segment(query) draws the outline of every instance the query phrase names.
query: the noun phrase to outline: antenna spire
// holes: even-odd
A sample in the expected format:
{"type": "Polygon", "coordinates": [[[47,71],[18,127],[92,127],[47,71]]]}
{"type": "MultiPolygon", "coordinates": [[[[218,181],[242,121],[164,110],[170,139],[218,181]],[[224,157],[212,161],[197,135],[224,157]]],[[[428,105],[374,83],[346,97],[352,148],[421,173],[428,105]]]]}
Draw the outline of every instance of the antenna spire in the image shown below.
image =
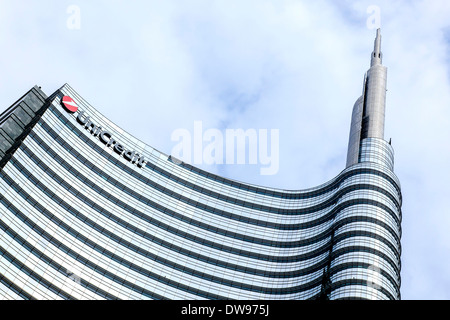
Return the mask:
{"type": "Polygon", "coordinates": [[[350,131],[348,154],[347,155],[347,167],[362,161],[369,161],[366,156],[360,158],[364,151],[366,154],[368,152],[361,149],[362,143],[366,143],[367,138],[384,139],[385,108],[386,100],[387,72],[387,68],[382,65],[381,40],[381,36],[380,29],[377,29],[376,36],[374,43],[374,49],[371,56],[371,65],[364,78],[363,88],[363,92],[362,96],[358,98],[353,108],[352,119],[350,131]]]}
{"type": "Polygon", "coordinates": [[[372,53],[371,62],[371,66],[378,65],[382,63],[381,43],[381,35],[380,28],[378,28],[376,33],[376,37],[374,43],[374,50],[372,53]]]}

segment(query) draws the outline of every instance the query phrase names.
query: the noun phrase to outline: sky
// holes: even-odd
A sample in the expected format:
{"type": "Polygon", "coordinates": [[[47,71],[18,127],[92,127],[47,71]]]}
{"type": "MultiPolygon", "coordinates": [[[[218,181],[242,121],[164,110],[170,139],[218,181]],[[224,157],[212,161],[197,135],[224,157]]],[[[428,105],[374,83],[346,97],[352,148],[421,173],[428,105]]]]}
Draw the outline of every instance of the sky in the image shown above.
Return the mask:
{"type": "Polygon", "coordinates": [[[214,130],[225,135],[227,128],[255,131],[260,142],[262,138],[261,129],[278,133],[278,168],[271,174],[262,174],[263,160],[259,157],[256,164],[194,164],[204,169],[229,178],[254,184],[292,190],[304,189],[322,184],[338,175],[345,167],[351,113],[354,102],[361,94],[364,74],[370,66],[370,56],[377,27],[381,27],[383,63],[388,69],[385,139],[391,139],[395,152],[395,172],[401,182],[403,197],[402,215],[402,299],[450,300],[450,168],[450,2],[446,0],[420,1],[324,1],[279,0],[99,1],[0,0],[0,110],[4,110],[36,84],[48,95],[67,83],[104,115],[131,134],[166,154],[171,154],[177,144],[173,139],[174,132],[188,132],[194,135],[196,123],[200,123],[203,131],[214,130]]]}

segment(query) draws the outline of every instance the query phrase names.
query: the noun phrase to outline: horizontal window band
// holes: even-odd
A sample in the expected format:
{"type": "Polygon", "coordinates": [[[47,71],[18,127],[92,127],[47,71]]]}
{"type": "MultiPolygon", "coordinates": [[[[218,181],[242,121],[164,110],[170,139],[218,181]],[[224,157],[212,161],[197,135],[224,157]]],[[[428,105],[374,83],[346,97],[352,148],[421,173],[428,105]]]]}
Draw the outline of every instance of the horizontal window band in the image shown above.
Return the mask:
{"type": "Polygon", "coordinates": [[[4,285],[9,289],[18,295],[25,300],[38,300],[29,294],[6,277],[2,274],[0,272],[0,283],[2,283],[4,285]]]}
{"type": "MultiPolygon", "coordinates": [[[[79,212],[74,208],[65,202],[55,194],[52,193],[47,195],[57,204],[76,217],[84,223],[109,238],[121,245],[145,257],[153,260],[162,264],[173,268],[177,270],[184,269],[184,267],[149,252],[121,238],[106,230],[79,212]],[[173,264],[170,266],[167,261],[173,264]]],[[[231,264],[216,260],[215,262],[219,262],[222,264],[216,264],[221,267],[227,267],[232,270],[269,277],[280,278],[299,276],[312,273],[323,268],[326,263],[325,259],[308,268],[300,269],[294,273],[288,272],[284,273],[280,272],[269,272],[262,270],[253,269],[231,264]]],[[[79,233],[54,216],[42,207],[40,211],[45,211],[48,218],[65,231],[79,238],[79,233]]],[[[25,199],[32,205],[34,199],[13,182],[11,178],[4,173],[0,173],[4,180],[8,183],[25,199]]],[[[324,247],[326,253],[330,248],[324,247]]],[[[34,207],[38,207],[40,204],[35,203],[34,207]]],[[[195,254],[194,258],[200,255],[195,254]]],[[[27,171],[24,167],[22,171],[27,171]]]]}
{"type": "MultiPolygon", "coordinates": [[[[24,264],[17,259],[11,254],[2,247],[0,245],[0,255],[2,256],[18,269],[31,278],[42,285],[42,286],[51,291],[62,298],[66,300],[78,300],[66,292],[59,288],[49,281],[39,275],[35,272],[29,267],[24,264]]],[[[3,228],[4,222],[0,220],[3,228]]]]}
{"type": "MultiPolygon", "coordinates": [[[[126,241],[125,241],[121,239],[115,239],[118,237],[113,237],[109,235],[110,238],[127,247],[132,248],[133,248],[132,244],[126,244],[126,241]]],[[[66,231],[71,229],[59,220],[60,221],[56,220],[53,216],[53,219],[58,226],[63,227],[66,231]]],[[[144,256],[148,257],[148,253],[146,254],[142,252],[144,251],[135,246],[133,250],[141,254],[144,254],[144,256]]],[[[62,199],[57,199],[57,195],[49,195],[58,203],[63,203],[62,199]]],[[[30,199],[29,195],[23,194],[22,193],[23,198],[28,200],[30,199]]],[[[74,209],[70,210],[70,206],[68,205],[67,204],[67,208],[64,206],[68,212],[74,211],[74,209]]],[[[71,234],[76,234],[77,238],[79,235],[76,231],[72,230],[71,234]]],[[[86,222],[87,221],[89,221],[85,216],[82,220],[86,222]]],[[[104,252],[103,248],[100,252],[104,252]]],[[[99,225],[99,227],[95,229],[97,229],[101,228],[99,225]]],[[[44,208],[41,210],[45,210],[44,208]]],[[[26,170],[25,167],[24,170],[26,170]]]]}
{"type": "MultiPolygon", "coordinates": [[[[317,219],[308,222],[297,224],[285,224],[275,223],[249,218],[234,214],[208,206],[203,205],[184,196],[179,195],[174,199],[183,200],[194,208],[199,208],[217,215],[235,220],[236,221],[275,229],[286,230],[297,230],[309,228],[317,226],[328,221],[329,217],[325,215],[317,219]]],[[[128,204],[107,192],[83,175],[55,152],[40,138],[35,133],[30,136],[38,143],[41,148],[49,154],[67,171],[76,178],[109,201],[117,205],[131,213],[135,210],[128,204]]],[[[174,217],[181,221],[191,224],[196,224],[200,225],[201,221],[196,221],[191,218],[187,218],[181,214],[175,212],[137,193],[130,188],[111,177],[107,174],[103,172],[99,173],[100,169],[92,171],[100,175],[108,182],[115,187],[131,196],[142,203],[174,217]]],[[[331,205],[335,205],[339,198],[348,192],[359,190],[376,189],[377,187],[372,185],[365,184],[352,186],[342,189],[338,194],[333,197],[332,202],[327,204],[324,208],[319,208],[316,210],[322,210],[331,205]]],[[[47,170],[52,172],[51,177],[55,179],[53,171],[44,163],[23,143],[20,147],[24,153],[45,171],[47,170]]],[[[59,178],[58,183],[64,183],[63,179],[59,178]]],[[[391,215],[397,216],[391,210],[391,215]]],[[[395,222],[399,223],[398,217],[395,222]]],[[[80,156],[76,158],[80,161],[80,156]]]]}
{"type": "MultiPolygon", "coordinates": [[[[301,255],[282,257],[263,255],[254,252],[246,251],[231,247],[227,247],[217,243],[180,231],[173,227],[159,223],[158,220],[148,217],[146,221],[167,231],[171,231],[176,235],[194,241],[199,244],[224,251],[255,259],[284,263],[301,261],[310,257],[305,255],[301,255]]],[[[88,205],[107,218],[121,226],[146,239],[162,245],[168,243],[143,231],[102,208],[91,201],[88,205]]],[[[31,175],[29,171],[14,158],[11,162],[24,176],[35,184],[40,184],[40,190],[46,193],[48,189],[38,181],[38,179],[31,175]]],[[[315,241],[306,244],[313,244],[330,236],[331,229],[326,231],[315,237],[315,241]]],[[[7,183],[14,187],[14,181],[5,174],[0,174],[7,183]]],[[[79,192],[72,188],[67,190],[84,202],[84,200],[79,192]]],[[[314,256],[321,254],[324,249],[315,249],[310,253],[314,256]]],[[[61,199],[53,193],[48,194],[50,199],[61,199]]],[[[71,206],[65,203],[63,207],[66,211],[71,206]]],[[[87,218],[83,215],[80,219],[85,224],[87,218]]],[[[172,249],[177,247],[170,244],[166,247],[172,249]]],[[[102,226],[95,226],[95,230],[101,230],[102,226]]],[[[56,204],[60,205],[62,199],[56,204]]],[[[64,186],[63,182],[60,186],[64,186]]],[[[138,212],[135,209],[134,213],[138,212]]],[[[303,243],[301,245],[307,245],[303,243]]]]}
{"type": "MultiPolygon", "coordinates": [[[[60,228],[103,255],[116,262],[136,272],[160,282],[164,283],[177,289],[211,299],[216,299],[225,300],[226,298],[207,292],[198,289],[194,289],[186,285],[156,274],[128,261],[100,246],[93,241],[77,232],[60,220],[55,217],[45,208],[38,205],[36,208],[44,214],[48,218],[55,222],[60,228]]],[[[27,217],[11,203],[0,194],[0,202],[4,204],[8,209],[31,228],[40,236],[50,242],[60,250],[69,255],[73,258],[97,272],[103,274],[110,273],[109,277],[114,277],[114,280],[120,284],[127,283],[129,288],[131,283],[119,278],[104,269],[88,260],[53,237],[27,217]]],[[[268,288],[244,284],[210,275],[191,269],[190,274],[197,276],[204,280],[244,290],[267,294],[280,295],[298,293],[309,290],[320,284],[320,278],[316,278],[308,283],[288,288],[268,288]]],[[[25,196],[27,201],[33,202],[35,200],[25,193],[21,196],[25,196]]],[[[133,289],[142,294],[146,293],[144,289],[140,288],[136,290],[133,284],[133,289]]],[[[182,272],[186,272],[189,268],[183,266],[182,272]]]]}
{"type": "MultiPolygon", "coordinates": [[[[134,226],[102,208],[93,202],[89,202],[88,205],[107,218],[139,236],[163,247],[201,261],[238,271],[271,277],[288,277],[302,275],[280,275],[275,272],[269,272],[262,270],[248,269],[241,266],[232,264],[215,259],[193,252],[152,235],[134,226]]],[[[259,255],[255,252],[244,251],[237,248],[225,248],[219,244],[212,243],[208,246],[216,249],[233,253],[246,257],[274,262],[285,263],[298,262],[313,258],[318,256],[329,250],[329,242],[304,254],[293,256],[282,257],[259,255]]],[[[23,166],[18,163],[16,159],[13,159],[13,164],[28,178],[36,183],[37,179],[29,176],[29,172],[23,166]]],[[[82,201],[86,201],[86,198],[73,188],[67,190],[82,201]]],[[[96,230],[102,230],[101,226],[90,223],[89,225],[96,230]]],[[[181,235],[185,239],[196,237],[193,235],[181,235]]],[[[326,239],[331,233],[327,232],[321,240],[326,239]]],[[[51,199],[58,197],[52,193],[48,195],[51,199]]],[[[79,219],[85,223],[87,218],[83,216],[79,219]]],[[[66,204],[62,207],[66,209],[70,205],[66,204]]],[[[61,181],[61,186],[64,186],[65,182],[61,181]]],[[[157,219],[153,223],[157,225],[157,219]]],[[[163,227],[163,230],[168,230],[163,227]]],[[[312,244],[317,243],[312,241],[312,244]]],[[[200,244],[204,244],[202,241],[200,244]]]]}
{"type": "Polygon", "coordinates": [[[400,266],[395,263],[391,258],[384,253],[379,250],[371,248],[366,246],[358,245],[352,245],[354,246],[350,246],[333,250],[331,254],[331,261],[332,261],[342,255],[349,253],[361,252],[368,253],[375,255],[390,264],[393,269],[396,273],[396,275],[400,277],[400,266]]]}
{"type": "MultiPolygon", "coordinates": [[[[205,262],[243,272],[262,275],[272,277],[291,277],[301,274],[300,272],[283,274],[279,273],[268,273],[262,270],[250,269],[244,269],[240,266],[227,263],[199,255],[199,254],[190,252],[186,250],[180,250],[179,252],[205,262]]],[[[128,223],[123,221],[120,223],[121,219],[119,217],[114,217],[113,221],[118,222],[123,226],[139,235],[152,241],[156,239],[151,235],[147,234],[141,230],[137,232],[138,229],[129,225],[128,223]]],[[[16,165],[22,174],[27,175],[29,171],[17,163],[16,159],[13,159],[12,163],[16,165]]],[[[315,255],[319,255],[328,250],[326,243],[319,251],[312,252],[315,255]]],[[[107,212],[100,208],[98,208],[101,213],[106,217],[111,219],[112,214],[107,212]]],[[[94,229],[99,230],[103,228],[98,225],[91,225],[94,229]]],[[[53,200],[58,197],[52,193],[48,196],[53,200]]],[[[172,250],[177,251],[175,246],[168,245],[168,248],[172,250]]],[[[372,219],[371,221],[379,224],[383,222],[372,219]]],[[[32,178],[35,184],[39,183],[36,178],[32,178]]],[[[63,207],[67,210],[68,204],[65,204],[63,207]]],[[[81,220],[86,221],[87,217],[82,217],[81,220]]],[[[356,219],[353,217],[348,221],[353,221],[356,219]]],[[[73,193],[77,196],[79,196],[79,193],[73,193]]],[[[61,203],[62,200],[58,200],[57,203],[61,203]]],[[[365,217],[361,217],[366,220],[370,220],[365,217]]],[[[45,186],[41,186],[41,189],[46,188],[45,186]]],[[[242,252],[238,249],[235,249],[239,252],[242,252]]],[[[308,270],[304,270],[303,272],[308,272],[308,270]]],[[[93,204],[89,205],[94,208],[93,204]]],[[[282,259],[286,259],[284,256],[282,259]]]]}
{"type": "MultiPolygon", "coordinates": [[[[232,238],[244,241],[273,247],[288,248],[304,246],[306,244],[312,244],[310,239],[284,242],[262,239],[249,236],[244,234],[240,234],[208,225],[204,223],[190,219],[186,219],[186,223],[193,225],[208,231],[232,238]]],[[[388,209],[383,205],[374,200],[354,199],[342,203],[327,214],[328,220],[334,219],[336,213],[347,207],[358,204],[369,204],[380,207],[384,209],[388,209]]],[[[163,223],[135,209],[133,209],[130,213],[164,230],[171,231],[174,233],[178,232],[176,228],[163,223]]],[[[19,169],[20,173],[24,175],[44,192],[49,189],[44,185],[35,177],[21,164],[14,158],[10,162],[19,169]]],[[[97,211],[112,220],[120,222],[121,219],[89,199],[85,197],[84,202],[97,211]]],[[[155,207],[165,214],[169,213],[173,216],[177,217],[185,218],[184,216],[159,205],[155,207]]],[[[49,197],[53,200],[57,197],[52,191],[49,197]]],[[[77,192],[73,194],[80,198],[82,196],[77,192]]],[[[70,206],[69,204],[65,204],[65,207],[70,206]]],[[[128,223],[123,223],[123,225],[128,225],[128,223]]],[[[62,186],[65,184],[61,181],[62,186]]]]}
{"type": "MultiPolygon", "coordinates": [[[[372,264],[356,261],[358,262],[353,262],[343,263],[330,268],[328,275],[331,277],[341,271],[357,268],[365,269],[369,269],[374,266],[370,265],[372,264]]],[[[399,287],[400,285],[399,281],[396,281],[389,272],[385,271],[382,267],[377,267],[379,270],[380,274],[386,278],[391,284],[393,288],[396,288],[397,294],[400,295],[399,287]]]]}
{"type": "MultiPolygon", "coordinates": [[[[343,280],[333,283],[330,288],[331,292],[337,289],[349,286],[357,285],[362,286],[370,287],[382,293],[386,296],[391,300],[396,300],[396,299],[389,291],[382,287],[378,288],[374,288],[374,287],[368,284],[366,280],[356,279],[350,279],[348,280],[343,280]]],[[[356,300],[361,300],[361,298],[357,295],[355,295],[354,298],[356,300]]],[[[349,295],[350,296],[342,299],[347,299],[351,300],[353,298],[349,295]]]]}
{"type": "MultiPolygon", "coordinates": [[[[43,262],[47,264],[55,270],[67,277],[71,277],[71,272],[64,267],[47,256],[42,252],[28,242],[4,222],[0,218],[0,229],[6,233],[24,248],[33,254],[43,262]]],[[[92,292],[106,299],[111,300],[120,300],[120,299],[110,294],[104,290],[97,287],[93,285],[87,281],[79,277],[77,280],[81,286],[86,288],[92,292]]],[[[3,198],[1,201],[4,205],[10,202],[3,198]]],[[[11,203],[10,207],[13,205],[11,203]]]]}
{"type": "MultiPolygon", "coordinates": [[[[358,215],[354,215],[341,219],[334,223],[333,228],[334,230],[338,230],[340,228],[348,224],[356,222],[364,222],[376,224],[384,229],[395,239],[397,247],[393,248],[395,252],[399,252],[401,248],[400,236],[385,222],[376,218],[360,214],[358,215]]],[[[358,229],[353,231],[345,231],[345,233],[351,232],[355,232],[357,233],[362,232],[366,232],[358,229]]],[[[393,246],[390,243],[389,246],[393,246]]],[[[336,238],[340,236],[339,234],[336,238]]]]}
{"type": "MultiPolygon", "coordinates": [[[[0,194],[0,202],[25,223],[35,232],[41,237],[50,242],[60,250],[69,255],[74,259],[85,265],[94,271],[110,279],[119,284],[147,297],[158,300],[162,300],[166,299],[164,296],[151,292],[117,276],[113,273],[93,263],[88,259],[83,257],[77,252],[71,249],[53,237],[27,217],[11,203],[0,194]]],[[[91,248],[95,249],[96,251],[105,255],[108,254],[111,259],[126,266],[124,260],[99,246],[92,241],[85,237],[79,241],[81,241],[91,248]]],[[[189,292],[210,299],[226,300],[226,298],[212,294],[193,288],[189,292]]],[[[177,288],[188,287],[170,280],[164,281],[171,286],[177,288]]],[[[29,248],[29,251],[38,250],[28,243],[24,248],[29,248]]],[[[40,211],[47,216],[52,214],[42,207],[40,211]]],[[[134,267],[129,269],[139,272],[140,267],[130,264],[134,267]]],[[[76,233],[71,235],[73,236],[83,238],[80,234],[76,233]]],[[[158,275],[155,276],[158,278],[165,278],[158,275]]],[[[161,282],[162,279],[153,279],[161,282]]],[[[153,274],[147,271],[148,275],[153,274]]],[[[61,222],[61,226],[66,225],[61,222]]],[[[42,255],[40,258],[46,256],[42,255]]]]}
{"type": "MultiPolygon", "coordinates": [[[[285,272],[269,272],[252,268],[248,268],[238,265],[232,264],[207,257],[182,248],[167,244],[166,248],[186,255],[192,258],[215,265],[229,269],[250,274],[260,275],[265,277],[282,278],[295,277],[305,275],[314,272],[323,267],[324,260],[312,266],[297,271],[285,272]]],[[[313,257],[324,253],[329,250],[329,243],[325,243],[320,249],[313,252],[313,257]]],[[[154,242],[155,238],[151,235],[147,234],[143,231],[137,232],[137,234],[154,242]]],[[[135,233],[137,228],[130,228],[129,224],[124,221],[120,224],[135,233]]],[[[22,166],[18,166],[18,168],[22,174],[27,174],[27,170],[22,166]]],[[[90,225],[96,230],[100,230],[103,228],[99,225],[95,226],[91,221],[90,225]]],[[[111,218],[112,213],[102,212],[106,217],[111,218]]],[[[346,220],[354,221],[354,217],[340,221],[345,224],[346,220]]],[[[85,223],[90,220],[84,217],[79,218],[85,223]]],[[[48,196],[52,199],[56,199],[57,195],[51,194],[48,196]]],[[[372,218],[372,222],[381,224],[382,222],[372,218]]],[[[120,223],[120,218],[116,217],[112,220],[120,223]]],[[[118,243],[123,244],[123,240],[117,240],[118,243]]],[[[79,192],[75,192],[74,195],[79,196],[79,192]]],[[[15,164],[17,159],[12,159],[15,164]]],[[[38,179],[33,179],[36,184],[38,179]]],[[[63,207],[65,208],[70,205],[67,204],[63,207]]],[[[59,203],[61,200],[55,201],[59,203]]],[[[362,217],[366,220],[368,218],[362,217]]]]}
{"type": "Polygon", "coordinates": [[[347,231],[336,236],[334,236],[333,241],[333,245],[335,245],[339,243],[340,242],[353,237],[365,237],[369,238],[368,242],[370,239],[374,239],[382,242],[383,243],[391,249],[393,254],[394,254],[399,261],[400,261],[400,253],[398,249],[389,241],[381,235],[376,233],[363,230],[357,230],[353,231],[347,231]]]}
{"type": "MultiPolygon", "coordinates": [[[[306,199],[318,196],[327,193],[336,188],[336,184],[340,184],[345,179],[355,174],[374,174],[380,176],[393,184],[399,194],[401,191],[397,184],[391,177],[380,171],[367,168],[358,168],[348,172],[343,175],[338,175],[337,180],[332,182],[321,189],[296,193],[286,193],[277,191],[262,189],[264,188],[249,185],[231,180],[206,171],[186,163],[177,163],[175,164],[184,168],[201,176],[228,186],[234,187],[241,190],[284,199],[306,199]]],[[[169,157],[169,161],[175,163],[170,156],[169,157]]]]}

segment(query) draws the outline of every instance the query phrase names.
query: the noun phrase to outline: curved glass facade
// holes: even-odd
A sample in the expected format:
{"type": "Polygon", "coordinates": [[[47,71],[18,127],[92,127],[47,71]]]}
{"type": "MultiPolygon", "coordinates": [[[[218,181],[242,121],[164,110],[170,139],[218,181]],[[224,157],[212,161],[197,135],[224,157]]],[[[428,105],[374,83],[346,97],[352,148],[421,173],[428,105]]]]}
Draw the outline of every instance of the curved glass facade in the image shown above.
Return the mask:
{"type": "Polygon", "coordinates": [[[393,171],[393,148],[381,138],[361,139],[359,161],[348,167],[332,180],[315,188],[288,191],[251,185],[217,176],[173,159],[140,141],[118,127],[101,114],[66,84],[48,98],[36,87],[0,116],[1,134],[11,140],[2,155],[0,178],[0,299],[330,299],[400,299],[400,277],[401,195],[399,182],[393,171]],[[20,127],[19,134],[14,135],[12,122],[21,109],[31,109],[36,110],[20,127]],[[64,96],[71,97],[79,109],[74,113],[64,110],[61,101],[64,96]]]}

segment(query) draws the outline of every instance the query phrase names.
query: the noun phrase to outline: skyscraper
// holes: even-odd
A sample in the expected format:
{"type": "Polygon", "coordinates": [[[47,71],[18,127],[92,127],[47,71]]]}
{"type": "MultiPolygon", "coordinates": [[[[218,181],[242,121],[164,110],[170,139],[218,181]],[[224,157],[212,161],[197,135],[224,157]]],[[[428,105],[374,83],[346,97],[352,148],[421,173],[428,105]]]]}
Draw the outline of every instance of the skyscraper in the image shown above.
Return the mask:
{"type": "Polygon", "coordinates": [[[304,190],[282,190],[253,185],[221,177],[182,162],[151,147],[121,129],[100,113],[67,84],[48,96],[38,87],[34,87],[0,115],[0,298],[5,299],[353,299],[400,299],[401,194],[399,182],[393,171],[394,154],[391,144],[384,140],[384,114],[386,95],[386,68],[382,65],[381,36],[378,29],[370,67],[364,78],[363,92],[353,109],[346,168],[336,177],[320,186],[304,190]]]}

